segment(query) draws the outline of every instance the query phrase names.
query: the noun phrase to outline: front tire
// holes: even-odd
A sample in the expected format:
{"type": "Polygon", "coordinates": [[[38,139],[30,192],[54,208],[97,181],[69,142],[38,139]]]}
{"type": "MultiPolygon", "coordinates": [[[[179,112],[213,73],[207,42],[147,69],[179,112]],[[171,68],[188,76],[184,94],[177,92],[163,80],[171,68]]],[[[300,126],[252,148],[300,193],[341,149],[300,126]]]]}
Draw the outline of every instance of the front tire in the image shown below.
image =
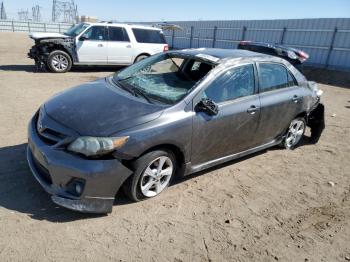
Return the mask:
{"type": "Polygon", "coordinates": [[[69,55],[65,52],[60,50],[56,50],[56,51],[51,52],[47,60],[47,65],[51,72],[58,73],[64,73],[70,70],[72,66],[72,61],[69,55]]]}
{"type": "Polygon", "coordinates": [[[287,131],[283,144],[286,149],[294,149],[298,145],[302,138],[304,134],[306,127],[306,123],[304,118],[300,117],[293,120],[292,121],[287,131]]]}
{"type": "Polygon", "coordinates": [[[150,198],[158,195],[167,188],[176,171],[176,159],[173,153],[169,151],[163,150],[156,150],[148,153],[142,156],[133,163],[132,166],[134,173],[123,185],[123,189],[127,196],[132,200],[136,202],[150,198]]]}

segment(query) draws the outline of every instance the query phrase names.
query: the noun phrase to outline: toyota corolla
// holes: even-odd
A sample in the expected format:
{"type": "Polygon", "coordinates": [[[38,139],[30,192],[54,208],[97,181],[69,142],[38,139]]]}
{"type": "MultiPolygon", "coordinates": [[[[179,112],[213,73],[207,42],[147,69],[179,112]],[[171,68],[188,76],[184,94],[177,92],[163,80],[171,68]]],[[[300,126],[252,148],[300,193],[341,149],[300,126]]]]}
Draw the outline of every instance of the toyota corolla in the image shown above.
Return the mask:
{"type": "Polygon", "coordinates": [[[84,212],[105,213],[111,212],[116,194],[121,187],[132,200],[138,201],[154,197],[164,191],[176,175],[187,175],[279,144],[290,150],[299,144],[308,125],[311,129],[311,137],[316,143],[324,127],[324,108],[320,101],[321,92],[315,83],[307,81],[305,77],[288,62],[280,58],[244,50],[200,49],[190,49],[162,53],[145,59],[111,76],[64,91],[43,104],[30,121],[28,129],[28,144],[27,157],[30,168],[34,176],[56,204],[71,209],[84,212]]]}

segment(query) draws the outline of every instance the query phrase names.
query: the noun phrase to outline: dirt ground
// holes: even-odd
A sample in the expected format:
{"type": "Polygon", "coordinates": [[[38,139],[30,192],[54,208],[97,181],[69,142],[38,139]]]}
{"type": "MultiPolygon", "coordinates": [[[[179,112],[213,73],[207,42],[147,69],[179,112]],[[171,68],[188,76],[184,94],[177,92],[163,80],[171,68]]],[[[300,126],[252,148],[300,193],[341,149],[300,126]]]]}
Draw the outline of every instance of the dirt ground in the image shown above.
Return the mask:
{"type": "Polygon", "coordinates": [[[274,148],[212,169],[179,181],[158,197],[144,202],[130,203],[123,194],[118,194],[112,213],[107,216],[95,216],[76,213],[56,206],[33,178],[28,168],[25,156],[27,123],[34,112],[48,98],[64,89],[111,74],[117,68],[81,68],[65,74],[35,73],[31,60],[25,57],[32,42],[24,33],[0,33],[0,236],[0,261],[276,261],[350,261],[350,82],[348,73],[308,69],[308,74],[313,79],[321,81],[320,85],[324,92],[323,101],[326,106],[326,129],[318,145],[309,144],[307,138],[302,146],[293,151],[274,148]]]}

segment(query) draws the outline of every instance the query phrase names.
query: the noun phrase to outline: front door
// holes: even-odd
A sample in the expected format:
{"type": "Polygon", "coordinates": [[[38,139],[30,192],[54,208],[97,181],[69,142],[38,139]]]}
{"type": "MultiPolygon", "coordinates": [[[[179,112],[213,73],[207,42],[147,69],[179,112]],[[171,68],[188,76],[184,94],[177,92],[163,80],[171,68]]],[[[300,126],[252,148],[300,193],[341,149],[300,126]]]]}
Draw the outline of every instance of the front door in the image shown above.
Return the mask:
{"type": "Polygon", "coordinates": [[[92,26],[80,37],[77,40],[76,47],[78,58],[79,63],[103,64],[107,64],[107,51],[108,46],[107,35],[105,26],[92,26]]]}
{"type": "Polygon", "coordinates": [[[251,63],[226,70],[220,75],[201,93],[194,99],[194,105],[203,98],[209,98],[218,105],[219,110],[217,115],[211,116],[203,112],[198,112],[194,115],[193,120],[192,151],[191,161],[192,165],[197,165],[229,155],[244,151],[257,145],[254,136],[258,127],[260,112],[260,104],[259,97],[256,93],[254,71],[254,67],[251,63]]]}

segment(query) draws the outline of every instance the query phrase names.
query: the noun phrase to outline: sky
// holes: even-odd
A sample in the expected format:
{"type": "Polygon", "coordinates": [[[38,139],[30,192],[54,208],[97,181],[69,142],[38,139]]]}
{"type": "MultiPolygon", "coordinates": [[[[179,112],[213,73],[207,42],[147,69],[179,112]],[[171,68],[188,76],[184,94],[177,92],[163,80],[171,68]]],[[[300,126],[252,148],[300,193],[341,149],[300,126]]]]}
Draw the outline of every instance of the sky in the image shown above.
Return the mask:
{"type": "MultiPolygon", "coordinates": [[[[78,7],[79,15],[83,15],[94,16],[102,20],[133,21],[145,22],[154,21],[177,21],[200,20],[239,20],[270,19],[323,18],[336,18],[341,17],[346,18],[350,18],[350,0],[210,0],[174,0],[172,1],[160,0],[74,0],[78,7]]],[[[30,10],[33,5],[38,5],[42,7],[41,11],[43,20],[49,21],[51,17],[52,0],[0,0],[4,2],[5,9],[8,17],[17,19],[17,12],[22,9],[26,9],[30,10]]]]}

